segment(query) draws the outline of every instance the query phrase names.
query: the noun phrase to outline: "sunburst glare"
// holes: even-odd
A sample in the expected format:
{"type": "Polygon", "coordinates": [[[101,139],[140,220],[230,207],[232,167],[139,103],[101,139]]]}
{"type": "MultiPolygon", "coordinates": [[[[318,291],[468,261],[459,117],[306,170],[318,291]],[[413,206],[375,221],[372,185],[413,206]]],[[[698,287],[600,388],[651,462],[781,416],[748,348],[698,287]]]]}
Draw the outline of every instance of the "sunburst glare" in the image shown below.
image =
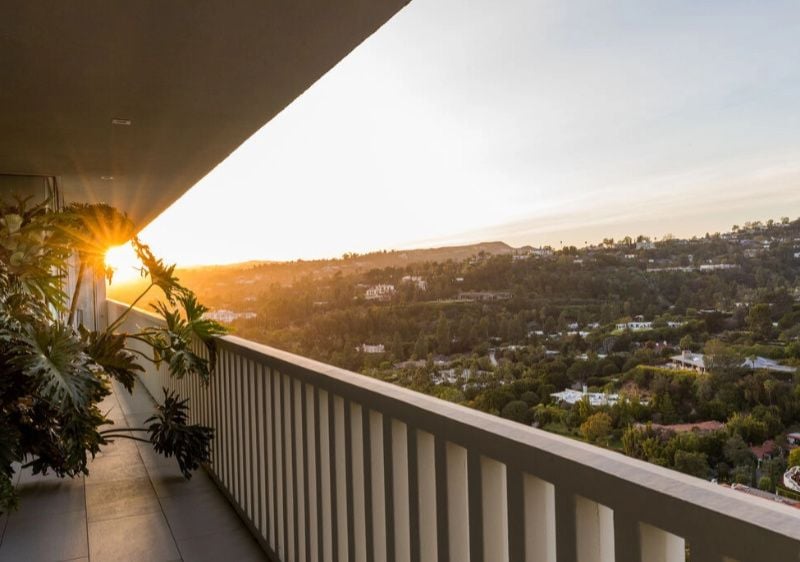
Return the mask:
{"type": "Polygon", "coordinates": [[[119,282],[131,281],[139,278],[142,265],[130,243],[127,243],[122,245],[109,248],[106,252],[105,257],[105,264],[114,271],[113,280],[119,282]]]}

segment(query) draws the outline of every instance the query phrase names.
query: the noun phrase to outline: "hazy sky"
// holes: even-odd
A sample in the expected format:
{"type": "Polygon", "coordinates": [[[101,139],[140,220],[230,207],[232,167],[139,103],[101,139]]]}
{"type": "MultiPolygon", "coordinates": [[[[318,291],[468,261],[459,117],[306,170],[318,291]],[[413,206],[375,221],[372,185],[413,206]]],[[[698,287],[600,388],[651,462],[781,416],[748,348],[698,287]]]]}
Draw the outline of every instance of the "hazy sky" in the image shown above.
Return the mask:
{"type": "Polygon", "coordinates": [[[168,260],[190,264],[335,256],[347,252],[499,239],[514,244],[575,244],[628,234],[685,235],[721,230],[746,220],[800,216],[800,1],[683,1],[415,0],[146,228],[142,237],[168,260]],[[198,215],[207,217],[213,229],[192,224],[198,215]]]}

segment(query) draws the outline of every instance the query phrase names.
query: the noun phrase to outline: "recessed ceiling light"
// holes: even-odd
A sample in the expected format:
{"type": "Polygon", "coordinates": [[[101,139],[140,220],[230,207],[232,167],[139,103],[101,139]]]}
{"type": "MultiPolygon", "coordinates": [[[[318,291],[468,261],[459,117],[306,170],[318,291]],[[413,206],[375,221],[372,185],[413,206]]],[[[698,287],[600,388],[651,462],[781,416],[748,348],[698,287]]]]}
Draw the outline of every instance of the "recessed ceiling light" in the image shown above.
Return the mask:
{"type": "Polygon", "coordinates": [[[111,181],[115,178],[112,176],[100,176],[100,179],[106,181],[111,181]]]}
{"type": "Polygon", "coordinates": [[[112,118],[112,125],[117,125],[128,126],[132,123],[130,119],[116,118],[112,118]]]}

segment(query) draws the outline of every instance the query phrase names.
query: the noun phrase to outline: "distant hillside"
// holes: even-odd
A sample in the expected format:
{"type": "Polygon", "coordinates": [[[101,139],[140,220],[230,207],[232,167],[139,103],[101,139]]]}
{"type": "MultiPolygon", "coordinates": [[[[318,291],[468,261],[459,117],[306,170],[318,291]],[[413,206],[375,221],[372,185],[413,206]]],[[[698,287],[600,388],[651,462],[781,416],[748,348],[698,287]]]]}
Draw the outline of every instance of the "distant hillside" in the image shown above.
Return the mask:
{"type": "MultiPolygon", "coordinates": [[[[272,284],[290,285],[300,278],[311,276],[317,278],[330,276],[339,273],[348,274],[390,267],[403,267],[426,262],[460,262],[480,254],[493,255],[508,255],[518,250],[501,241],[495,241],[467,245],[420,249],[383,251],[364,254],[347,254],[341,258],[322,260],[299,260],[290,262],[252,261],[237,264],[180,268],[176,273],[183,283],[197,292],[206,295],[224,292],[231,284],[267,286],[272,284]]],[[[110,298],[130,302],[147,286],[144,281],[112,284],[108,292],[110,298]]]]}

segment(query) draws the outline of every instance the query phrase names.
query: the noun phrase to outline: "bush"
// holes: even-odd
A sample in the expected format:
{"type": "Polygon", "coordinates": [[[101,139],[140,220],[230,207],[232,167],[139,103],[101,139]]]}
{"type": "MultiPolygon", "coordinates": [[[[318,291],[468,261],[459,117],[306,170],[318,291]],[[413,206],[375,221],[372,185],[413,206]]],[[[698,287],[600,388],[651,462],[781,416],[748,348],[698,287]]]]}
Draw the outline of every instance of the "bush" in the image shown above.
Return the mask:
{"type": "Polygon", "coordinates": [[[679,450],[675,452],[674,463],[675,470],[702,478],[707,478],[710,471],[706,455],[704,453],[679,450]]]}
{"type": "Polygon", "coordinates": [[[532,391],[529,391],[522,393],[520,399],[530,406],[533,406],[539,403],[540,401],[539,395],[532,391]]]}
{"type": "Polygon", "coordinates": [[[530,423],[532,416],[529,415],[529,406],[525,401],[519,400],[510,401],[502,410],[501,417],[522,423],[530,423]]]}
{"type": "Polygon", "coordinates": [[[788,456],[788,466],[791,467],[800,465],[800,446],[791,450],[788,456]]]}
{"type": "Polygon", "coordinates": [[[612,426],[612,420],[608,413],[603,412],[599,412],[589,416],[586,420],[580,427],[580,432],[587,441],[594,442],[607,438],[611,432],[612,426]]]}

